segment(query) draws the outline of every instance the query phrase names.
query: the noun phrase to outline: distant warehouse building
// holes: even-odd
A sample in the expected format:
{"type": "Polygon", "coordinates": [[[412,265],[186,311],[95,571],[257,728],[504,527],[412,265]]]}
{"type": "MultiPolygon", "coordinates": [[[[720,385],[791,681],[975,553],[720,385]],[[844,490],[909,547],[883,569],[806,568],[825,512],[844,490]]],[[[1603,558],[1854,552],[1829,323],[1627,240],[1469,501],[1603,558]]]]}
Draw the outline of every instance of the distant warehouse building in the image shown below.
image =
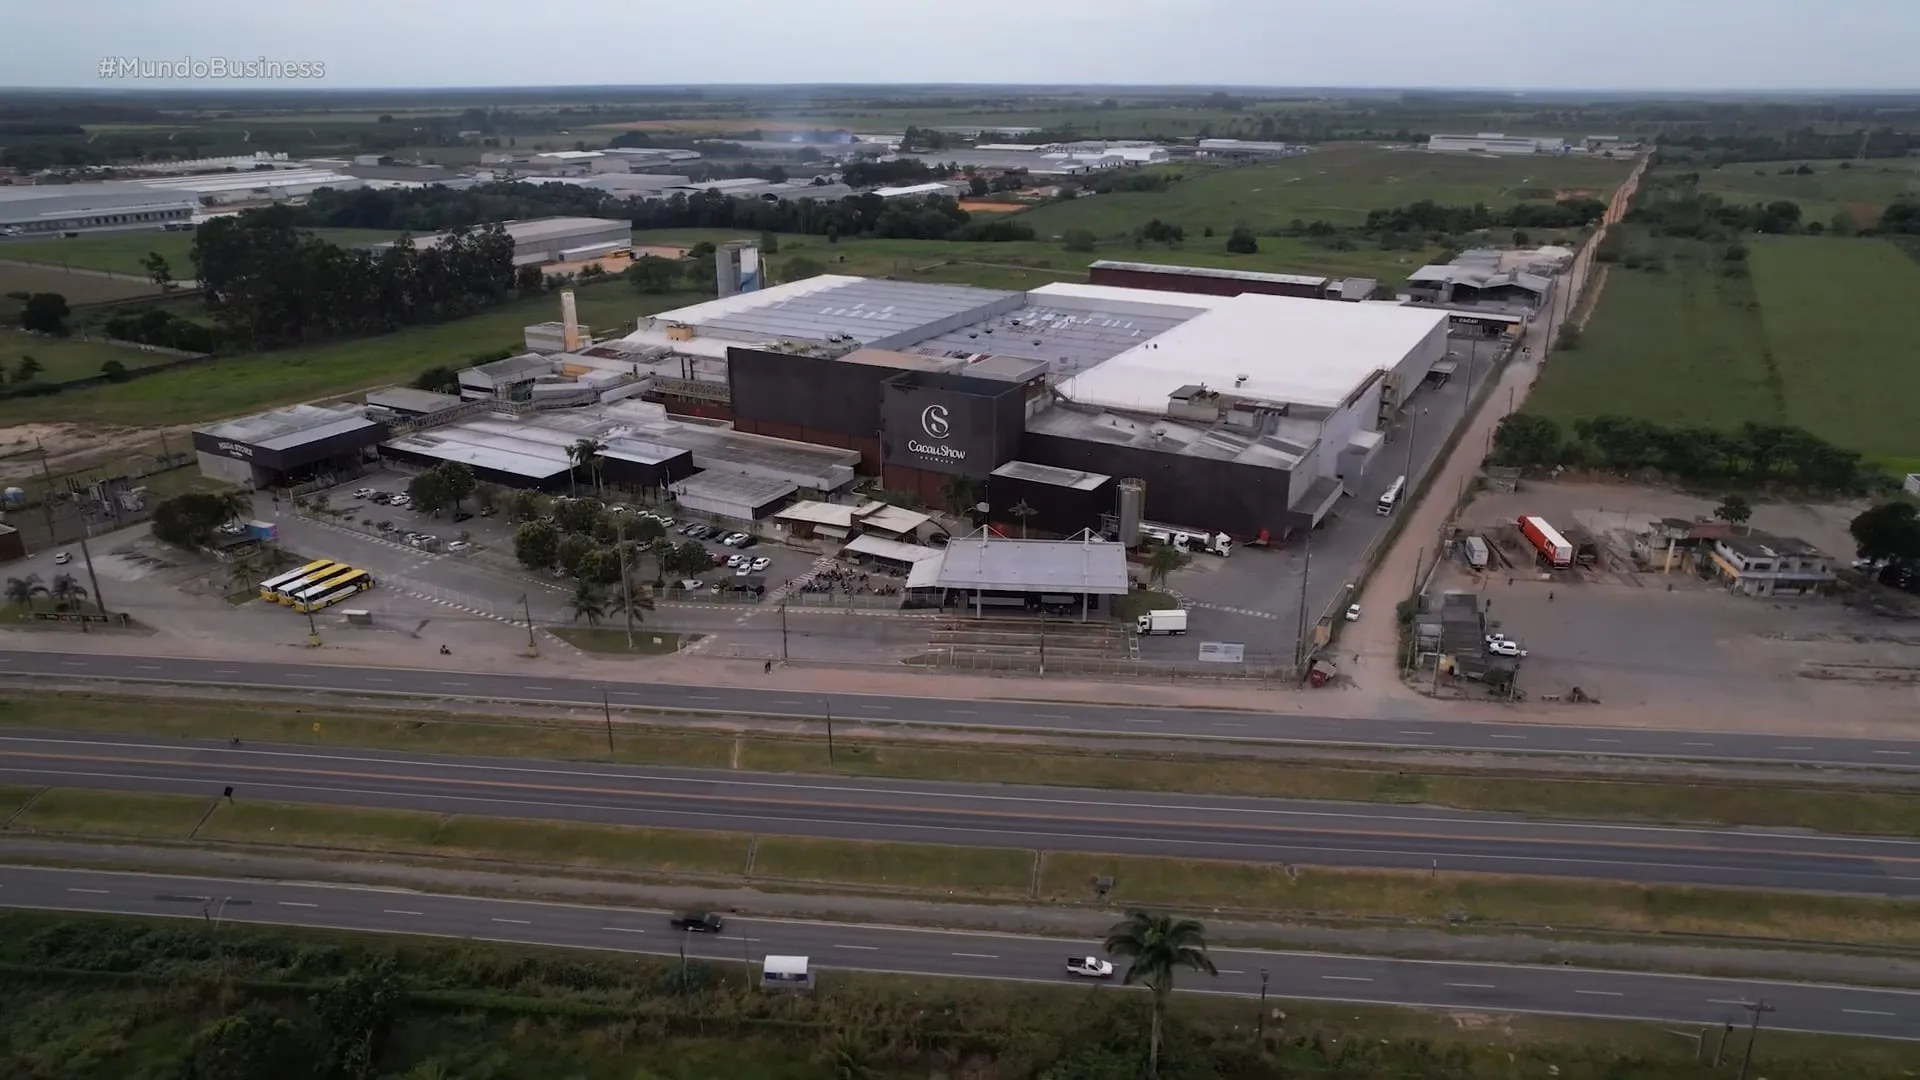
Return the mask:
{"type": "Polygon", "coordinates": [[[190,224],[199,204],[195,197],[127,183],[105,184],[39,185],[0,185],[0,233],[55,234],[64,231],[148,224],[157,226],[190,224]]]}
{"type": "Polygon", "coordinates": [[[1518,155],[1543,154],[1560,154],[1568,151],[1564,138],[1550,137],[1512,136],[1499,133],[1479,133],[1472,135],[1437,134],[1429,137],[1426,149],[1433,152],[1478,153],[1518,155]]]}
{"type": "Polygon", "coordinates": [[[1359,301],[1370,297],[1378,282],[1370,278],[1331,278],[1320,276],[1261,272],[1224,268],[1200,267],[1107,260],[1098,260],[1089,265],[1090,284],[1218,296],[1233,296],[1247,293],[1305,298],[1359,301]]]}
{"type": "MultiPolygon", "coordinates": [[[[588,259],[631,248],[632,226],[630,221],[579,217],[556,217],[502,223],[505,230],[515,243],[514,266],[535,266],[588,259]]],[[[448,235],[441,233],[411,238],[416,249],[433,247],[448,235]]],[[[375,251],[391,247],[392,243],[372,245],[375,251]]]]}
{"type": "Polygon", "coordinates": [[[194,431],[191,437],[203,475],[257,489],[287,487],[335,473],[350,472],[374,459],[377,445],[388,436],[387,424],[368,417],[359,406],[329,407],[300,405],[231,420],[194,431]]]}

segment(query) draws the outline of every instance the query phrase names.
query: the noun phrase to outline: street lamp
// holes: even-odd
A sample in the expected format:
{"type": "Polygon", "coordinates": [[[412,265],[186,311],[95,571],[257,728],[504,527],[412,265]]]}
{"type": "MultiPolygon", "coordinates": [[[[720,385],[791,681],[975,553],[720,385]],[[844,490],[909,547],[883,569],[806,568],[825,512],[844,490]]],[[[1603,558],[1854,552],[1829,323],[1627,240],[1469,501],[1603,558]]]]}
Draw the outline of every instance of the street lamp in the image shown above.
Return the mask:
{"type": "Polygon", "coordinates": [[[1776,1007],[1769,1004],[1762,999],[1742,1005],[1752,1014],[1749,1040],[1745,1049],[1738,1080],[1746,1080],[1748,1074],[1762,1014],[1776,1011],[1776,1007]]]}

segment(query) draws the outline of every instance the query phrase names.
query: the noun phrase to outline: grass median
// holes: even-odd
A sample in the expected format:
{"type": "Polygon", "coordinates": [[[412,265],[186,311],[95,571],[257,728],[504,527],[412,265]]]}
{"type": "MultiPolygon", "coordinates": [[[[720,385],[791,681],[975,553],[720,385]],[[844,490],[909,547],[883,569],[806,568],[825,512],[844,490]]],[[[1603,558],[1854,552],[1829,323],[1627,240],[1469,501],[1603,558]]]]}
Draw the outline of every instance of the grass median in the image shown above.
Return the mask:
{"type": "Polygon", "coordinates": [[[40,793],[9,825],[8,832],[78,833],[121,836],[186,839],[212,806],[212,797],[101,791],[72,788],[51,788],[40,793]]]}
{"type": "Polygon", "coordinates": [[[857,884],[912,889],[932,889],[974,895],[1026,897],[1031,891],[1035,853],[1029,850],[969,847],[895,842],[873,842],[762,836],[758,843],[754,864],[754,877],[857,884]]]}
{"type": "Polygon", "coordinates": [[[0,823],[4,823],[20,810],[33,797],[37,789],[24,787],[0,787],[0,823]]]}
{"type": "Polygon", "coordinates": [[[78,694],[29,694],[0,704],[0,725],[224,739],[236,735],[264,741],[433,753],[997,783],[1439,806],[1562,819],[1800,828],[1840,834],[1920,836],[1920,793],[1793,785],[1791,779],[1743,782],[1594,780],[1548,774],[1503,774],[1495,770],[1405,769],[1026,745],[1011,748],[841,736],[831,763],[822,738],[675,731],[617,722],[612,754],[599,722],[497,720],[414,709],[375,710],[78,694]]]}
{"type": "Polygon", "coordinates": [[[1920,946],[1920,902],[1854,897],[1684,887],[1509,875],[1352,870],[1168,858],[1048,853],[1042,863],[1038,897],[1049,902],[1093,899],[1093,880],[1104,875],[1113,880],[1110,902],[1120,906],[1176,906],[1187,910],[1232,909],[1332,918],[1383,918],[1439,925],[1497,924],[1660,934],[1709,934],[1864,945],[1920,946]]]}

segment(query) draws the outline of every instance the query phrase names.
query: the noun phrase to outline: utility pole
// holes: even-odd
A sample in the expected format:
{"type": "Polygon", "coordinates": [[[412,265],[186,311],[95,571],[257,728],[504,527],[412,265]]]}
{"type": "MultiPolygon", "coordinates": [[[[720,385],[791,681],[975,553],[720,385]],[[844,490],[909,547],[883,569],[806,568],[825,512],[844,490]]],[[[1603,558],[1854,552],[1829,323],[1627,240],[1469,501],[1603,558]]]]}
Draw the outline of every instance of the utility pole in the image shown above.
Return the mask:
{"type": "Polygon", "coordinates": [[[1746,1046],[1738,1080],[1746,1080],[1751,1062],[1762,1014],[1776,1011],[1776,1007],[1769,1004],[1762,999],[1743,1005],[1752,1015],[1749,1040],[1746,1046]]]}
{"type": "Polygon", "coordinates": [[[308,648],[316,648],[320,646],[321,642],[311,607],[307,606],[305,612],[309,626],[308,648]]]}
{"type": "Polygon", "coordinates": [[[622,605],[625,614],[626,630],[626,641],[629,652],[634,649],[633,628],[634,589],[629,574],[628,553],[624,538],[624,513],[616,516],[616,539],[620,560],[620,574],[622,593],[622,605]]]}
{"type": "Polygon", "coordinates": [[[535,638],[534,624],[530,612],[530,604],[527,593],[523,593],[521,599],[528,635],[528,655],[534,657],[538,657],[538,648],[535,638]]]}
{"type": "Polygon", "coordinates": [[[47,454],[41,441],[36,438],[35,445],[42,466],[44,489],[42,496],[42,506],[48,532],[48,544],[57,545],[59,541],[55,528],[53,512],[53,484],[47,454]]]}
{"type": "Polygon", "coordinates": [[[1415,438],[1418,416],[1426,410],[1423,408],[1410,411],[1407,438],[1406,467],[1404,471],[1407,477],[1407,486],[1409,493],[1413,486],[1413,471],[1415,438]]]}
{"type": "Polygon", "coordinates": [[[1294,660],[1296,667],[1303,667],[1308,653],[1307,636],[1309,601],[1308,590],[1310,579],[1312,527],[1309,527],[1305,536],[1303,565],[1296,628],[1296,644],[1294,660]]]}
{"type": "Polygon", "coordinates": [[[823,698],[823,709],[825,718],[830,765],[835,761],[835,751],[830,703],[830,699],[823,698]]]}
{"type": "Polygon", "coordinates": [[[779,608],[781,632],[781,659],[783,664],[788,661],[788,642],[787,603],[783,597],[779,608]]]}
{"type": "Polygon", "coordinates": [[[83,560],[89,577],[93,595],[99,614],[105,616],[107,612],[87,542],[84,536],[80,541],[83,560]]]}
{"type": "MultiPolygon", "coordinates": [[[[1423,547],[1416,553],[1416,557],[1413,577],[1410,585],[1409,602],[1417,604],[1417,598],[1422,565],[1425,552],[1423,547]]],[[[1411,671],[1415,665],[1417,656],[1418,644],[1416,635],[1409,635],[1406,663],[1406,670],[1411,671]]]]}
{"type": "Polygon", "coordinates": [[[610,710],[610,703],[607,689],[603,685],[602,689],[603,705],[603,714],[605,721],[606,738],[610,757],[614,754],[615,750],[610,710]]]}
{"type": "Polygon", "coordinates": [[[1270,974],[1269,969],[1262,967],[1260,971],[1260,1009],[1257,1024],[1257,1041],[1264,1046],[1264,1030],[1267,1017],[1267,1008],[1266,1004],[1270,974]]]}

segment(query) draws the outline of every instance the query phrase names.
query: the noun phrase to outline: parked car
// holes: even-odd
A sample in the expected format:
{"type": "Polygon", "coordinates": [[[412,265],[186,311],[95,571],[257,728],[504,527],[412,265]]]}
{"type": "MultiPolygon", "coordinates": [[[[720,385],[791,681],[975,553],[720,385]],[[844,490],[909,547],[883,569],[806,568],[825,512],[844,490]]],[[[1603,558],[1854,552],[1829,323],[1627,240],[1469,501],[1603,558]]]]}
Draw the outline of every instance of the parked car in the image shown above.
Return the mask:
{"type": "Polygon", "coordinates": [[[470,542],[457,540],[447,544],[447,551],[450,553],[462,553],[471,549],[472,545],[470,542]]]}
{"type": "Polygon", "coordinates": [[[751,565],[743,562],[737,566],[735,573],[736,577],[744,578],[754,573],[751,565]]]}
{"type": "Polygon", "coordinates": [[[736,553],[725,558],[724,565],[731,567],[738,567],[749,560],[744,556],[736,553]]]}
{"type": "Polygon", "coordinates": [[[1510,640],[1489,641],[1487,648],[1489,652],[1497,656],[1520,658],[1527,656],[1527,651],[1520,647],[1518,643],[1510,640]]]}
{"type": "Polygon", "coordinates": [[[57,554],[53,560],[55,565],[66,565],[72,562],[72,556],[70,552],[62,551],[57,554]]]}
{"type": "Polygon", "coordinates": [[[1344,617],[1346,621],[1355,622],[1359,619],[1361,612],[1360,604],[1356,603],[1349,606],[1346,610],[1344,617]]]}
{"type": "MultiPolygon", "coordinates": [[[[696,535],[696,531],[701,527],[696,523],[688,523],[679,527],[677,531],[684,535],[692,537],[696,535]]],[[[656,515],[649,514],[650,518],[656,515]]]]}
{"type": "Polygon", "coordinates": [[[747,534],[736,532],[727,535],[720,542],[726,546],[735,547],[741,546],[748,538],[747,534]]]}
{"type": "Polygon", "coordinates": [[[771,566],[771,562],[770,558],[764,557],[756,557],[751,560],[750,569],[754,572],[763,572],[771,566]]]}
{"type": "Polygon", "coordinates": [[[727,557],[721,553],[717,552],[709,552],[711,565],[715,567],[720,567],[727,564],[727,557]]]}
{"type": "Polygon", "coordinates": [[[357,499],[367,499],[371,498],[377,494],[376,490],[369,488],[357,489],[352,496],[357,499]]]}
{"type": "Polygon", "coordinates": [[[750,534],[741,534],[743,538],[734,546],[744,549],[756,546],[759,542],[758,538],[750,534]]]}
{"type": "Polygon", "coordinates": [[[724,925],[724,918],[716,913],[694,912],[686,912],[672,917],[670,924],[673,929],[687,932],[720,933],[724,925]]]}
{"type": "Polygon", "coordinates": [[[682,579],[678,584],[684,590],[690,592],[700,590],[705,586],[705,582],[699,579],[682,579]]]}

